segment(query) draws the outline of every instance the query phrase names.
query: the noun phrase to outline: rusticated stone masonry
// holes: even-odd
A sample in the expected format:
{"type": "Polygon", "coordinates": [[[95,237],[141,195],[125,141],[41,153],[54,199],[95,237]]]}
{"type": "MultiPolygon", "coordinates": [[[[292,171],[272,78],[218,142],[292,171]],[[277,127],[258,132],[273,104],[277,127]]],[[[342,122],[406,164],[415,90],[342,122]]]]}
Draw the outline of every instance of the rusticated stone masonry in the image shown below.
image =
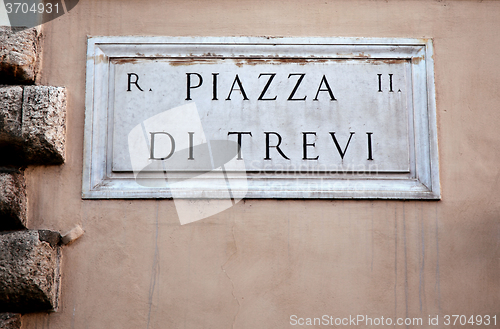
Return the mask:
{"type": "Polygon", "coordinates": [[[16,165],[20,166],[30,164],[63,164],[65,155],[65,126],[66,90],[62,87],[36,86],[5,86],[0,86],[0,151],[2,155],[0,162],[0,166],[16,165]]]}
{"type": "MultiPolygon", "coordinates": [[[[65,163],[66,89],[62,87],[43,86],[35,85],[40,61],[41,28],[21,29],[0,26],[0,227],[0,328],[12,329],[21,327],[21,313],[57,310],[59,291],[61,252],[62,239],[59,233],[47,230],[28,230],[26,186],[24,176],[24,169],[29,165],[55,165],[65,163]]],[[[65,244],[72,240],[70,236],[65,236],[65,244]]],[[[79,227],[78,236],[84,232],[79,227]]]]}
{"type": "Polygon", "coordinates": [[[27,29],[3,26],[0,26],[0,84],[32,84],[35,82],[39,67],[40,59],[39,53],[40,45],[40,39],[41,35],[39,27],[27,29]]]}
{"type": "Polygon", "coordinates": [[[27,228],[27,206],[26,189],[24,175],[20,170],[3,168],[3,172],[0,170],[0,231],[16,230],[27,228]]]}
{"type": "Polygon", "coordinates": [[[17,329],[21,327],[21,315],[16,313],[0,313],[0,328],[5,329],[17,329]]]}
{"type": "Polygon", "coordinates": [[[59,268],[60,256],[60,236],[58,232],[48,231],[26,230],[0,233],[0,309],[4,311],[22,313],[51,310],[57,308],[58,295],[60,278],[59,268]]]}

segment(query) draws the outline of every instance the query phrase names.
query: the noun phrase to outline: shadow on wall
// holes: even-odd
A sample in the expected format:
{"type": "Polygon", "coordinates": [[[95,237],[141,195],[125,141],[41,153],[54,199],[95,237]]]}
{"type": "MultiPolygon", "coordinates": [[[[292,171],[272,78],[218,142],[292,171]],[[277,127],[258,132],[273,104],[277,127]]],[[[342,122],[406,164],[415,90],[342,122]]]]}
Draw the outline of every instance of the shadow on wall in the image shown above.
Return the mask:
{"type": "Polygon", "coordinates": [[[50,0],[46,1],[38,0],[25,0],[21,1],[17,0],[0,0],[0,26],[21,27],[25,29],[34,27],[50,21],[70,11],[78,4],[79,0],[50,0]]]}

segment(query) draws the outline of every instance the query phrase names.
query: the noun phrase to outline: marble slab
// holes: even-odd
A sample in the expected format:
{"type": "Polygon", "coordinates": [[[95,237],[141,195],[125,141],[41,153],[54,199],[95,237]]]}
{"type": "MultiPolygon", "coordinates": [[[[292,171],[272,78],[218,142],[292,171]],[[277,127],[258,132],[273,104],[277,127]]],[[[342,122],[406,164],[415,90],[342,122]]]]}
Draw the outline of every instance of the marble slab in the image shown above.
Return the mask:
{"type": "Polygon", "coordinates": [[[88,41],[85,158],[83,198],[351,198],[440,199],[431,40],[409,39],[280,38],[178,38],[155,37],[93,37],[88,41]]]}

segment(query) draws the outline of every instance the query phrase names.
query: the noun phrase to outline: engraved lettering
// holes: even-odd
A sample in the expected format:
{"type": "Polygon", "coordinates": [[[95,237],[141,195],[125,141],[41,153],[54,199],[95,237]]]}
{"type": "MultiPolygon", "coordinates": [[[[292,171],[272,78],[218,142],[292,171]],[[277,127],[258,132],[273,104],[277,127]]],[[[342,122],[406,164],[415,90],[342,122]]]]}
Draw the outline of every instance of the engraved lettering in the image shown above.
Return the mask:
{"type": "Polygon", "coordinates": [[[127,73],[128,75],[128,87],[127,91],[131,91],[131,85],[134,84],[140,91],[144,91],[143,90],[139,85],[138,83],[139,77],[136,73],[127,73]],[[133,76],[135,77],[135,81],[132,81],[131,77],[133,76]]]}
{"type": "Polygon", "coordinates": [[[237,90],[240,91],[243,97],[243,100],[249,100],[248,97],[247,97],[242,84],[240,80],[238,75],[237,74],[234,80],[230,91],[226,100],[231,100],[231,92],[232,94],[233,90],[237,90]],[[237,82],[239,89],[235,89],[235,85],[237,82]]]}
{"type": "Polygon", "coordinates": [[[316,136],[316,132],[302,132],[303,136],[303,160],[318,160],[319,156],[319,155],[314,158],[309,158],[307,155],[307,147],[310,146],[315,147],[315,143],[307,143],[307,135],[312,135],[316,136]]]}
{"type": "Polygon", "coordinates": [[[252,138],[252,133],[250,132],[228,132],[228,136],[233,134],[237,134],[238,152],[237,160],[242,160],[241,152],[242,136],[243,134],[250,135],[252,138]]]}
{"type": "Polygon", "coordinates": [[[331,102],[332,101],[336,101],[336,100],[332,91],[329,85],[325,75],[323,75],[322,79],[318,88],[314,101],[318,101],[318,94],[322,91],[327,91],[329,94],[331,102]],[[326,89],[321,89],[321,88],[324,82],[326,89]]]}
{"type": "Polygon", "coordinates": [[[305,96],[302,98],[297,98],[299,99],[293,98],[297,90],[303,79],[306,74],[304,73],[292,73],[287,77],[289,78],[292,76],[296,76],[296,75],[300,76],[297,82],[287,100],[290,101],[305,101],[307,96],[305,96]]]}
{"type": "Polygon", "coordinates": [[[355,133],[356,132],[350,132],[350,135],[344,150],[342,150],[335,136],[335,132],[330,132],[330,134],[342,159],[344,158],[346,152],[352,137],[355,133]]]}
{"type": "Polygon", "coordinates": [[[175,141],[173,137],[173,136],[166,132],[150,132],[151,136],[151,140],[150,145],[151,145],[150,154],[150,159],[157,160],[165,160],[171,157],[175,151],[175,141]],[[171,149],[169,154],[165,157],[157,158],[154,156],[155,144],[155,136],[159,134],[164,134],[168,136],[169,136],[171,144],[171,149]]]}
{"type": "Polygon", "coordinates": [[[290,160],[282,151],[279,147],[282,141],[282,137],[276,132],[264,132],[266,135],[266,158],[265,156],[264,160],[271,160],[269,151],[270,147],[275,147],[279,154],[284,158],[288,160],[290,160]],[[270,137],[269,139],[270,134],[276,135],[278,138],[278,143],[274,146],[270,146],[270,137]]]}
{"type": "Polygon", "coordinates": [[[201,86],[203,82],[203,79],[201,75],[197,73],[186,73],[187,77],[187,96],[185,100],[191,100],[191,89],[193,89],[197,88],[201,86]],[[191,75],[195,75],[197,76],[199,80],[197,85],[196,86],[192,86],[191,83],[191,75]]]}
{"type": "Polygon", "coordinates": [[[263,98],[269,87],[272,81],[276,75],[276,73],[261,73],[259,76],[259,78],[264,75],[268,75],[270,76],[267,82],[258,99],[259,100],[263,100],[267,101],[271,100],[275,100],[277,99],[277,95],[273,98],[263,98]]]}

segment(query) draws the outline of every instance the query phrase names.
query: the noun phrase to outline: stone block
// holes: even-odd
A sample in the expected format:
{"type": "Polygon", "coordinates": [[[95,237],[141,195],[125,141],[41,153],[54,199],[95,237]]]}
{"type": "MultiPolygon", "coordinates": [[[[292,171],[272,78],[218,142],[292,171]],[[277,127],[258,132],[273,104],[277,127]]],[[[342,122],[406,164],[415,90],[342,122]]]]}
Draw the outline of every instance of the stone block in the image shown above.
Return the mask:
{"type": "Polygon", "coordinates": [[[0,84],[34,84],[38,70],[39,64],[40,40],[41,35],[39,27],[30,28],[28,29],[4,26],[0,26],[0,84]]]}
{"type": "Polygon", "coordinates": [[[20,143],[21,141],[22,108],[23,98],[23,88],[20,86],[0,86],[0,143],[20,143]]]}
{"type": "Polygon", "coordinates": [[[0,328],[3,329],[20,329],[21,327],[21,314],[15,313],[0,313],[0,328]]]}
{"type": "Polygon", "coordinates": [[[43,86],[0,86],[0,152],[2,156],[0,160],[0,166],[13,165],[21,166],[31,164],[60,164],[64,162],[65,154],[66,95],[66,88],[43,86]]]}
{"type": "Polygon", "coordinates": [[[22,112],[23,112],[22,136],[26,143],[25,154],[28,163],[33,164],[62,164],[65,159],[66,102],[66,89],[62,87],[42,86],[25,86],[24,91],[22,112]]]}
{"type": "Polygon", "coordinates": [[[3,172],[0,172],[0,231],[23,229],[27,226],[27,202],[25,181],[23,172],[12,169],[3,169],[3,172]]]}
{"type": "Polygon", "coordinates": [[[24,313],[55,310],[58,303],[60,279],[60,265],[61,255],[59,243],[59,232],[29,230],[31,231],[21,231],[0,233],[0,312],[7,312],[24,313]]]}

